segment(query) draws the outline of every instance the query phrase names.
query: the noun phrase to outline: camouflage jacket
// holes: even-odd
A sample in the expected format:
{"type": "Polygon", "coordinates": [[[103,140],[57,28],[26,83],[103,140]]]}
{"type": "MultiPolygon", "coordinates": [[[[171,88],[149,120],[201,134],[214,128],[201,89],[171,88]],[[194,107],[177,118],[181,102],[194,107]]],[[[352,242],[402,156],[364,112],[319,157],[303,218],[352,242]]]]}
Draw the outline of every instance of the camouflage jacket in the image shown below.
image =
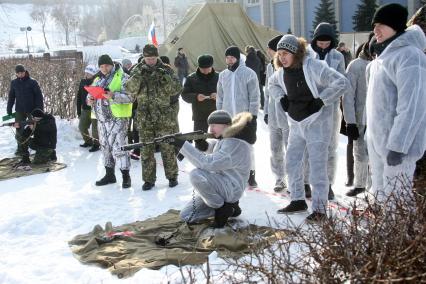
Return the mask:
{"type": "Polygon", "coordinates": [[[168,66],[164,65],[160,59],[158,59],[157,64],[153,66],[147,65],[144,60],[133,68],[130,79],[126,83],[125,87],[127,92],[133,96],[138,102],[138,109],[137,116],[147,116],[151,119],[160,119],[165,115],[170,118],[171,106],[174,99],[181,93],[182,87],[178,79],[174,74],[172,69],[168,66]]]}

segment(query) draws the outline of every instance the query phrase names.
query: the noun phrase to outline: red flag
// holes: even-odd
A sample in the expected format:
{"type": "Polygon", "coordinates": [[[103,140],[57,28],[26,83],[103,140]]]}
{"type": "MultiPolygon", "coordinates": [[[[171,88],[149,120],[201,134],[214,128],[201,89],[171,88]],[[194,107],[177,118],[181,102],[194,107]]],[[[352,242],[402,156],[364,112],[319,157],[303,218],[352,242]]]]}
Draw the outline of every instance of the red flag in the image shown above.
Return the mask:
{"type": "Polygon", "coordinates": [[[106,93],[104,89],[105,88],[94,86],[84,86],[85,90],[96,99],[105,99],[104,94],[106,93]]]}

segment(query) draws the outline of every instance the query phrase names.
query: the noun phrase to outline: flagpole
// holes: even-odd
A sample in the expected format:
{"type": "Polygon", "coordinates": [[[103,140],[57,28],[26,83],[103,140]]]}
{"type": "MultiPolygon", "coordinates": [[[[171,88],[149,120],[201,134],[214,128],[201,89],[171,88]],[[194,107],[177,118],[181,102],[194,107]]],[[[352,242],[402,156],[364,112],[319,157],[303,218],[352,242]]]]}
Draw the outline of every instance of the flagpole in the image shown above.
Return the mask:
{"type": "Polygon", "coordinates": [[[162,0],[162,8],[163,24],[163,33],[164,33],[163,37],[163,41],[165,41],[167,36],[166,35],[166,20],[165,15],[164,0],[162,0]]]}

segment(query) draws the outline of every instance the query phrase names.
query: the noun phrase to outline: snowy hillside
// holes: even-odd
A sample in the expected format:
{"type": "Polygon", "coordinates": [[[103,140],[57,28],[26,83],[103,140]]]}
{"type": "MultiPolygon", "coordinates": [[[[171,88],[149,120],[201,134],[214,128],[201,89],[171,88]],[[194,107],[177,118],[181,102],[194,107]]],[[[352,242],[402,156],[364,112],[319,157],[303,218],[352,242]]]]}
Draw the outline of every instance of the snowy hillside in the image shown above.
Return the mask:
{"type": "MultiPolygon", "coordinates": [[[[175,266],[167,266],[158,271],[145,269],[141,270],[132,278],[121,280],[114,277],[106,270],[93,266],[83,265],[72,255],[67,242],[76,235],[89,232],[97,224],[104,226],[107,221],[111,221],[114,226],[156,216],[172,208],[179,209],[191,199],[192,189],[188,179],[188,173],[193,167],[184,160],[180,165],[179,186],[170,190],[162,166],[158,163],[156,188],[147,192],[142,192],[141,167],[139,161],[132,161],[131,174],[133,187],[129,189],[120,189],[121,175],[118,176],[119,183],[103,187],[95,187],[94,184],[104,173],[100,152],[90,153],[78,146],[81,141],[77,128],[77,120],[70,121],[62,120],[58,122],[58,160],[69,165],[66,169],[56,172],[25,177],[0,182],[0,256],[0,283],[139,283],[175,283],[181,274],[175,266]]],[[[269,138],[263,119],[259,116],[258,141],[255,146],[256,153],[257,180],[260,187],[259,191],[246,191],[240,203],[243,213],[239,218],[256,224],[268,225],[266,212],[273,218],[281,219],[286,217],[276,214],[276,210],[288,204],[288,199],[272,193],[274,181],[269,166],[269,138]]],[[[0,128],[0,158],[13,156],[15,149],[15,143],[12,131],[7,128],[0,128]]],[[[339,148],[339,162],[336,194],[340,199],[346,190],[344,186],[345,172],[345,138],[341,137],[339,148]]],[[[180,123],[182,131],[192,131],[191,109],[188,104],[181,102],[180,123]]],[[[291,217],[295,223],[301,223],[308,213],[291,217]]],[[[5,114],[5,103],[0,101],[0,116],[5,114]]],[[[210,263],[221,263],[220,259],[213,254],[210,263]]]]}

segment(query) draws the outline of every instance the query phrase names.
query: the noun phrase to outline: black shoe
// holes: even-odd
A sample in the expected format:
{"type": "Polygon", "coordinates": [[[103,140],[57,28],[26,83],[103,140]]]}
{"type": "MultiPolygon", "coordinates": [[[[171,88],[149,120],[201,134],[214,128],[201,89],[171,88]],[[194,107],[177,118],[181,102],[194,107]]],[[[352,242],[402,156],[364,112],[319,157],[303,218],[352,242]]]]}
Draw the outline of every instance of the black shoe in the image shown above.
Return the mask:
{"type": "Polygon", "coordinates": [[[19,163],[20,165],[24,165],[31,164],[30,157],[29,159],[29,154],[23,154],[22,157],[21,161],[19,163]]]}
{"type": "Polygon", "coordinates": [[[53,161],[57,161],[56,151],[54,149],[50,156],[50,160],[53,161]]]}
{"type": "Polygon", "coordinates": [[[287,188],[287,187],[284,180],[280,179],[279,178],[276,182],[275,186],[274,187],[274,191],[276,192],[280,192],[287,188]]]}
{"type": "Polygon", "coordinates": [[[178,185],[178,183],[177,179],[169,179],[169,187],[172,188],[178,185]]]}
{"type": "Polygon", "coordinates": [[[317,212],[312,212],[306,219],[306,221],[312,223],[317,223],[325,221],[327,219],[327,215],[323,213],[317,212]]]}
{"type": "Polygon", "coordinates": [[[350,197],[354,197],[361,193],[365,192],[365,188],[354,188],[350,190],[345,194],[350,197]]]}
{"type": "Polygon", "coordinates": [[[155,185],[154,183],[146,182],[145,182],[142,187],[142,190],[145,191],[151,190],[155,185]]]}
{"type": "Polygon", "coordinates": [[[86,148],[92,146],[93,146],[93,144],[88,142],[83,142],[85,143],[78,145],[81,147],[86,148]]]}
{"type": "Polygon", "coordinates": [[[115,178],[114,168],[105,167],[106,171],[106,173],[104,177],[98,181],[96,181],[96,186],[103,186],[109,184],[116,183],[116,176],[115,178]]]}
{"type": "Polygon", "coordinates": [[[123,181],[122,182],[122,188],[127,188],[131,187],[131,178],[129,174],[129,170],[121,170],[122,174],[123,181]]]}
{"type": "Polygon", "coordinates": [[[93,145],[89,150],[89,152],[95,152],[99,150],[100,150],[100,146],[98,145],[93,145]]]}
{"type": "Polygon", "coordinates": [[[308,208],[308,207],[305,200],[294,200],[296,201],[291,201],[291,203],[287,206],[277,211],[278,214],[290,214],[302,212],[306,211],[308,208]]]}
{"type": "Polygon", "coordinates": [[[252,170],[251,169],[249,178],[248,182],[249,186],[253,187],[257,187],[258,185],[255,179],[255,172],[256,171],[252,170]]]}
{"type": "Polygon", "coordinates": [[[231,203],[227,203],[225,202],[223,206],[217,209],[215,209],[215,213],[214,220],[212,224],[212,227],[215,228],[223,228],[227,222],[229,217],[231,217],[234,213],[234,209],[232,204],[231,203]]]}
{"type": "Polygon", "coordinates": [[[239,206],[239,201],[238,201],[234,203],[229,203],[233,206],[234,212],[231,217],[239,217],[237,216],[241,215],[242,211],[240,207],[239,206]]]}
{"type": "Polygon", "coordinates": [[[310,184],[306,184],[304,185],[305,191],[305,196],[306,198],[310,198],[312,197],[312,193],[311,189],[310,184]]]}
{"type": "Polygon", "coordinates": [[[329,189],[328,196],[328,200],[334,200],[335,196],[331,186],[330,184],[329,189]]]}

